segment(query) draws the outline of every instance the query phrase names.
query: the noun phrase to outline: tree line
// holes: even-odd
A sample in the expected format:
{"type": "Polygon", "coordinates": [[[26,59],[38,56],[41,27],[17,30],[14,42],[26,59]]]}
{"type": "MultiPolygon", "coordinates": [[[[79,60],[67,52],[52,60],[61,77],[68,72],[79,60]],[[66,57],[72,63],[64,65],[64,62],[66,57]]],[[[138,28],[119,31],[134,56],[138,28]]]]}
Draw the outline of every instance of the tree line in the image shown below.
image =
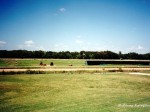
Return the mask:
{"type": "Polygon", "coordinates": [[[117,53],[110,51],[83,51],[77,52],[63,51],[59,52],[49,51],[40,51],[42,50],[36,51],[19,50],[0,50],[0,58],[45,58],[62,59],[139,59],[150,60],[150,53],[143,54],[139,54],[134,52],[127,53],[125,54],[120,53],[122,52],[117,53]]]}

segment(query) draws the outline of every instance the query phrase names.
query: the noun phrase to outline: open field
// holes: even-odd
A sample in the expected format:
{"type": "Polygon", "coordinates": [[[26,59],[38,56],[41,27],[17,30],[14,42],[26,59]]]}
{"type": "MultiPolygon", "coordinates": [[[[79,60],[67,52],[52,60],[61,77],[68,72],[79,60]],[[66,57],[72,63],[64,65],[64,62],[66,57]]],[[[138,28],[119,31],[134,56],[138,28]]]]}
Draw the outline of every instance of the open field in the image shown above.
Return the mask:
{"type": "Polygon", "coordinates": [[[30,111],[35,112],[149,112],[150,108],[150,77],[146,76],[130,75],[126,73],[107,73],[103,74],[97,73],[93,74],[85,73],[81,74],[77,74],[73,73],[73,74],[66,73],[64,74],[50,74],[28,75],[1,75],[0,78],[0,112],[26,112],[30,111]]]}
{"type": "Polygon", "coordinates": [[[85,59],[12,59],[9,58],[5,59],[0,59],[0,68],[6,68],[4,67],[9,68],[28,68],[26,67],[30,68],[28,67],[34,68],[32,67],[37,68],[41,67],[40,66],[39,64],[41,63],[39,62],[44,62],[42,63],[48,65],[45,67],[60,67],[58,68],[63,67],[69,67],[67,66],[72,65],[74,67],[121,67],[119,66],[124,67],[150,67],[150,66],[140,65],[128,65],[124,64],[120,65],[109,64],[101,65],[89,66],[85,64],[85,59]],[[54,66],[50,66],[51,61],[52,62],[54,63],[54,66]]]}
{"type": "Polygon", "coordinates": [[[85,64],[85,60],[83,59],[0,59],[0,74],[23,74],[21,73],[30,74],[53,73],[58,72],[56,73],[67,72],[85,72],[89,73],[100,72],[140,72],[138,71],[146,72],[150,72],[150,66],[138,65],[113,65],[109,64],[103,65],[105,64],[93,66],[89,66],[85,64]],[[46,64],[46,66],[40,66],[40,62],[43,62],[41,63],[46,64]],[[54,63],[54,66],[50,66],[51,61],[52,62],[54,63]]]}
{"type": "Polygon", "coordinates": [[[0,67],[40,67],[40,65],[39,65],[42,60],[43,64],[46,64],[48,68],[48,65],[49,67],[51,62],[55,63],[54,64],[54,67],[67,67],[72,64],[72,65],[76,67],[79,66],[77,67],[85,66],[85,60],[79,59],[0,59],[0,67]]]}
{"type": "Polygon", "coordinates": [[[0,95],[0,112],[13,112],[11,111],[20,112],[24,111],[43,112],[149,112],[150,108],[150,92],[150,76],[149,78],[150,70],[150,66],[134,65],[107,65],[89,66],[85,64],[85,60],[81,59],[18,59],[0,59],[0,95]],[[39,66],[41,61],[47,66],[39,66]],[[50,66],[50,62],[54,62],[54,66],[50,66]],[[138,71],[146,72],[144,73],[138,73],[138,71]],[[121,72],[125,70],[127,72],[121,72]],[[133,73],[127,73],[131,71],[133,73]],[[31,74],[33,75],[26,75],[31,74]]]}

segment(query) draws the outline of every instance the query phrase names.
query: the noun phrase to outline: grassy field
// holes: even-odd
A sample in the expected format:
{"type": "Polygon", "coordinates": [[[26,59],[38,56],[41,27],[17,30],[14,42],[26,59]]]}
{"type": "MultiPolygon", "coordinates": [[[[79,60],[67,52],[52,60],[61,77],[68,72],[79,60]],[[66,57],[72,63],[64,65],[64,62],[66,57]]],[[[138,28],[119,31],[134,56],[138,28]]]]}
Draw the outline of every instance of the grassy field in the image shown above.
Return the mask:
{"type": "Polygon", "coordinates": [[[41,66],[39,65],[42,60],[43,64],[46,64],[48,68],[49,67],[53,67],[49,65],[51,64],[49,63],[53,62],[54,64],[53,68],[54,67],[69,67],[67,66],[72,65],[72,67],[89,67],[87,68],[94,67],[150,67],[150,66],[138,65],[115,65],[117,64],[113,65],[114,64],[103,65],[89,66],[85,64],[85,59],[0,59],[0,68],[38,68],[41,66]]]}
{"type": "Polygon", "coordinates": [[[0,112],[149,112],[150,108],[150,76],[142,76],[130,75],[126,73],[111,73],[99,74],[101,73],[89,74],[84,73],[82,74],[77,74],[73,73],[73,74],[66,73],[64,74],[50,74],[28,75],[0,75],[0,112]]]}
{"type": "Polygon", "coordinates": [[[76,67],[77,66],[85,66],[85,60],[79,59],[16,59],[18,60],[14,59],[0,59],[0,67],[34,67],[39,66],[39,65],[42,60],[43,64],[47,64],[49,66],[52,61],[54,64],[54,66],[63,67],[71,65],[71,64],[76,67]]]}

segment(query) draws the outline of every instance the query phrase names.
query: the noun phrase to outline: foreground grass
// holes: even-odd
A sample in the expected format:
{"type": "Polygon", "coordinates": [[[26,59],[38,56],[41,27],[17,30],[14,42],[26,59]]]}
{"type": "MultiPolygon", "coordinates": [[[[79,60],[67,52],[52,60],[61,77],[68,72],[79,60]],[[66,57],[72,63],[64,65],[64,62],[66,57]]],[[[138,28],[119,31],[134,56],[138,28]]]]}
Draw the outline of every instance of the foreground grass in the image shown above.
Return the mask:
{"type": "Polygon", "coordinates": [[[113,73],[99,74],[101,73],[93,74],[69,74],[51,74],[29,75],[5,75],[0,76],[0,112],[29,112],[27,111],[38,112],[147,112],[150,110],[150,106],[140,107],[125,107],[122,105],[141,105],[145,104],[150,105],[150,76],[141,76],[129,75],[126,73],[113,73]]]}

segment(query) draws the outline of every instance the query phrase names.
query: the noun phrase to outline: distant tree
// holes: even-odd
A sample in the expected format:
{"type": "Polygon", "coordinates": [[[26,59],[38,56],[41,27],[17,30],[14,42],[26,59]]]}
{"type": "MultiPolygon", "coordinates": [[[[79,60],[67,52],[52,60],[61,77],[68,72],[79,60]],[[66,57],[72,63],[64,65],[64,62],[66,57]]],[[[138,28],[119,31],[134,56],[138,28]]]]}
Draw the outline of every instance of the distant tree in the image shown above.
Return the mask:
{"type": "Polygon", "coordinates": [[[150,60],[150,53],[145,54],[143,55],[145,59],[150,60]]]}
{"type": "Polygon", "coordinates": [[[95,58],[98,59],[118,59],[119,58],[118,54],[110,51],[100,51],[102,52],[97,52],[95,58]]]}
{"type": "Polygon", "coordinates": [[[0,58],[8,58],[9,54],[8,56],[8,51],[6,50],[0,50],[0,58]]]}
{"type": "Polygon", "coordinates": [[[123,58],[122,53],[123,52],[119,51],[119,55],[118,53],[120,59],[122,59],[123,58]]]}
{"type": "Polygon", "coordinates": [[[84,59],[85,57],[85,51],[81,51],[80,54],[80,59],[84,59]]]}
{"type": "Polygon", "coordinates": [[[79,56],[79,52],[71,52],[71,55],[72,59],[77,59],[81,56],[79,56]]]}
{"type": "Polygon", "coordinates": [[[44,58],[45,54],[45,52],[40,50],[38,51],[34,51],[34,58],[44,58]]]}
{"type": "Polygon", "coordinates": [[[0,50],[0,58],[47,58],[64,59],[121,59],[119,58],[128,59],[143,59],[150,60],[150,53],[144,54],[139,54],[134,52],[126,53],[128,54],[123,54],[122,55],[121,50],[118,54],[111,51],[85,51],[75,52],[63,51],[59,52],[47,51],[47,52],[39,50],[40,51],[35,51],[19,50],[13,50],[9,51],[5,50],[0,50]]]}
{"type": "Polygon", "coordinates": [[[137,53],[133,52],[127,54],[128,59],[139,59],[139,55],[137,53]]]}
{"type": "Polygon", "coordinates": [[[45,54],[45,58],[55,58],[55,54],[54,56],[55,53],[51,51],[47,51],[45,54]]]}
{"type": "Polygon", "coordinates": [[[92,53],[89,54],[89,59],[94,59],[94,54],[92,53]]]}

